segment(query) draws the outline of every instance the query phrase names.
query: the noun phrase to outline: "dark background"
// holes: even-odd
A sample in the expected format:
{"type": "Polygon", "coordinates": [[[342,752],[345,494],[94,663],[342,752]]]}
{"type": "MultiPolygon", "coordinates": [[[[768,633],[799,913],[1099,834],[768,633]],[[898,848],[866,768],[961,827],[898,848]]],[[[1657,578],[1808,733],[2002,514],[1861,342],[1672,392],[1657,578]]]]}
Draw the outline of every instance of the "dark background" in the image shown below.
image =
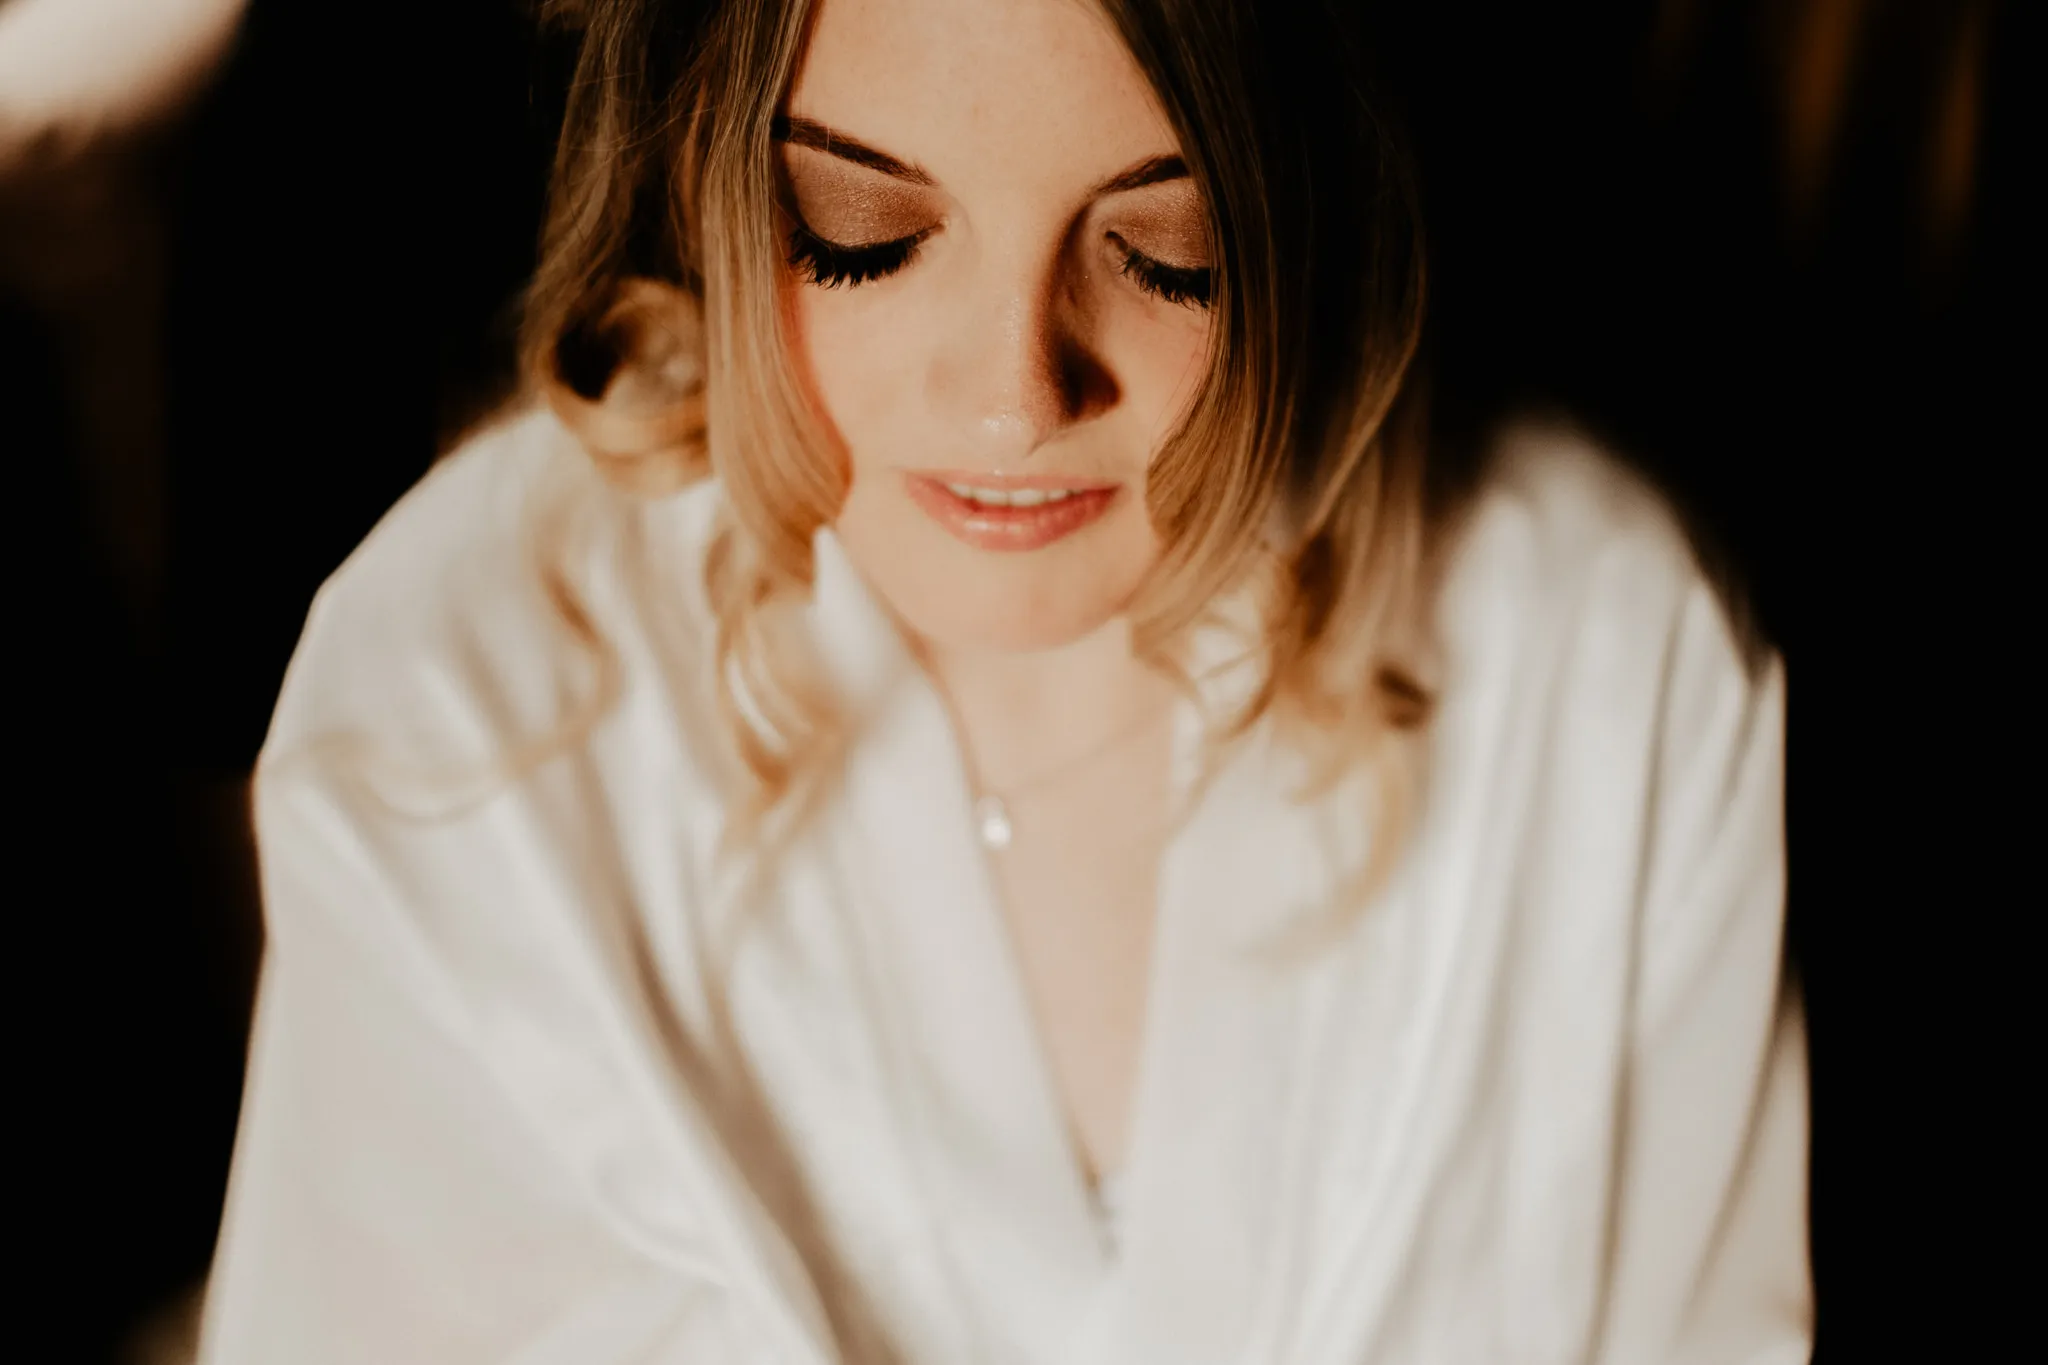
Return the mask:
{"type": "MultiPolygon", "coordinates": [[[[1789,663],[1793,950],[1808,994],[1813,1060],[1815,1250],[1825,1360],[1915,1359],[1922,1332],[1956,1360],[2008,1264],[1963,1227],[1954,1139],[2003,1120],[1966,1063],[1999,1030],[1973,982],[2010,936],[1987,911],[2020,899],[1969,852],[1991,840],[1997,793],[1965,773],[1961,756],[2018,736],[1985,679],[2018,664],[2020,629],[1986,637],[1971,615],[2020,549],[1993,525],[2040,440],[2016,441],[1999,415],[2021,378],[2018,64],[2028,59],[2006,5],[1834,1],[1375,4],[1383,68],[1415,142],[1432,240],[1439,407],[1452,428],[1531,404],[1565,407],[1664,482],[1789,663]]],[[[509,378],[512,302],[530,264],[565,48],[536,40],[518,0],[449,0],[403,9],[258,0],[213,86],[176,124],[0,195],[0,211],[62,240],[64,212],[134,228],[97,288],[0,290],[0,382],[18,620],[9,669],[23,684],[11,965],[25,1007],[17,1097],[37,1280],[24,1310],[46,1360],[102,1360],[205,1272],[225,1181],[259,933],[241,799],[285,664],[316,585],[509,378]],[[120,521],[79,454],[94,411],[146,424],[162,483],[120,521]],[[159,369],[101,365],[130,386],[83,387],[65,307],[107,311],[159,369]]]]}

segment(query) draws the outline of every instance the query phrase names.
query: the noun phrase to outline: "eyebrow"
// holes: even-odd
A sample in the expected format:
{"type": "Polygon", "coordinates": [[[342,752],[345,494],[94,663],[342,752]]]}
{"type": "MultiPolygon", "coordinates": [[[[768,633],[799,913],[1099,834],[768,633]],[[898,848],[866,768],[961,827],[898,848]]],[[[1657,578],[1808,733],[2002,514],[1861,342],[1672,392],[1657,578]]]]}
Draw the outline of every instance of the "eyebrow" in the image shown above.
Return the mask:
{"type": "Polygon", "coordinates": [[[772,127],[772,135],[776,140],[813,149],[916,185],[933,187],[937,182],[928,172],[821,123],[801,117],[777,116],[772,127]]]}
{"type": "Polygon", "coordinates": [[[1119,192],[1188,177],[1190,173],[1182,157],[1176,154],[1152,156],[1128,169],[1099,183],[1094,190],[1095,195],[1119,192]]]}
{"type": "MultiPolygon", "coordinates": [[[[938,183],[927,171],[815,120],[794,116],[776,116],[771,132],[775,140],[812,149],[857,164],[912,184],[929,187],[938,183]]],[[[1130,190],[1187,177],[1190,173],[1182,157],[1174,154],[1152,156],[1094,185],[1091,197],[1130,190]]]]}

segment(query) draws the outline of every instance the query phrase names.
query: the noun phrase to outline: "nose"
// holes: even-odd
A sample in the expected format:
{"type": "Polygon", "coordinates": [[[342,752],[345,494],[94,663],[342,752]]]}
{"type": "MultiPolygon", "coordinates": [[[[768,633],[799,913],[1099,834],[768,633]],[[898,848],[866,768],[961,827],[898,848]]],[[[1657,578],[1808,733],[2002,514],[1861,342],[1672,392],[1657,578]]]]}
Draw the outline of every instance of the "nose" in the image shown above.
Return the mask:
{"type": "Polygon", "coordinates": [[[1038,261],[1020,252],[982,254],[974,281],[955,295],[960,303],[932,354],[927,371],[927,397],[962,457],[996,472],[1023,461],[1064,432],[1115,405],[1119,390],[1108,366],[1093,346],[1090,310],[1062,250],[1038,261]]]}

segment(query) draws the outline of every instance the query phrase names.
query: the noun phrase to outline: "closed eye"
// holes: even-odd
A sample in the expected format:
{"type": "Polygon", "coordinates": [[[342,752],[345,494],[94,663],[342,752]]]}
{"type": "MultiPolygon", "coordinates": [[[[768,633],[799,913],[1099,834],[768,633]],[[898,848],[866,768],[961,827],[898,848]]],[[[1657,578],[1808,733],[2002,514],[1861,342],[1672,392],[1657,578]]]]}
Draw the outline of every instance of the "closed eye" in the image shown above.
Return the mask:
{"type": "Polygon", "coordinates": [[[1171,266],[1136,251],[1116,233],[1108,235],[1121,255],[1120,273],[1130,278],[1142,290],[1172,303],[1201,308],[1209,307],[1213,286],[1213,271],[1206,267],[1196,268],[1171,266]]]}
{"type": "Polygon", "coordinates": [[[846,245],[828,241],[798,223],[791,231],[787,260],[807,282],[824,287],[855,286],[892,275],[909,263],[930,229],[909,236],[880,243],[846,245]]]}

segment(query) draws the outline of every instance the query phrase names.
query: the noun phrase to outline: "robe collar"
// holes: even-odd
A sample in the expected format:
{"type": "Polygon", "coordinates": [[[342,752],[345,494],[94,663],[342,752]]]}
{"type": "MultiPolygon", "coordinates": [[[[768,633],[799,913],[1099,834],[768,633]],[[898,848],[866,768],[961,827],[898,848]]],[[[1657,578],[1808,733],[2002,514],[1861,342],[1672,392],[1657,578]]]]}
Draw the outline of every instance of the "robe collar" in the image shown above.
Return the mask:
{"type": "Polygon", "coordinates": [[[1119,1248],[1103,1243],[972,820],[965,772],[945,708],[896,627],[828,529],[817,534],[810,621],[815,649],[860,727],[847,765],[845,796],[833,821],[833,860],[860,889],[856,914],[878,970],[878,1042],[897,1059],[895,1105],[932,1210],[931,1266],[957,1285],[960,1340],[1019,1342],[1027,1359],[1112,1362],[1136,1358],[1225,1359],[1275,1301],[1262,1272],[1271,1263],[1285,1118],[1299,1107],[1299,992],[1244,951],[1280,915],[1315,897],[1340,846],[1314,811],[1283,799],[1297,766],[1274,749],[1264,723],[1196,791],[1187,782],[1199,769],[1206,726],[1240,706],[1258,682],[1250,597],[1232,598],[1192,636],[1186,662],[1196,690],[1176,719],[1176,767],[1191,804],[1162,861],[1119,1248]]]}

